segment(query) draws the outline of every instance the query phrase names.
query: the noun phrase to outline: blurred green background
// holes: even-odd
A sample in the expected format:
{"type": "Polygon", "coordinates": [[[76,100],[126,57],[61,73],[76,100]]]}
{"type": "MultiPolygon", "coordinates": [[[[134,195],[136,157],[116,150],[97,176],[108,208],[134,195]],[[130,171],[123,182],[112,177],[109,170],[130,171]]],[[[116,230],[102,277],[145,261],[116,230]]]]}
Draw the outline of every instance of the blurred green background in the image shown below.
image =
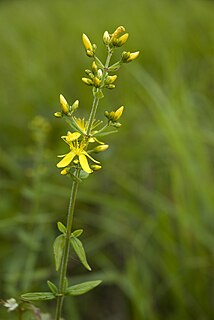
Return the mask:
{"type": "MultiPolygon", "coordinates": [[[[68,300],[65,304],[64,319],[81,320],[205,320],[214,319],[213,303],[214,299],[214,221],[213,217],[214,205],[214,130],[214,28],[214,2],[206,0],[131,0],[88,1],[44,0],[0,0],[0,128],[0,193],[0,298],[18,297],[21,292],[47,290],[46,279],[56,281],[52,249],[53,240],[58,233],[56,226],[57,221],[65,222],[65,218],[70,189],[70,180],[61,176],[56,168],[56,155],[65,152],[65,146],[59,137],[67,131],[65,124],[51,115],[59,109],[59,93],[63,94],[71,104],[76,99],[80,100],[80,114],[88,114],[91,103],[91,90],[80,82],[86,68],[90,67],[92,61],[85,55],[80,36],[85,32],[98,47],[100,58],[106,57],[101,35],[106,30],[112,32],[118,25],[124,25],[131,36],[123,50],[141,51],[141,55],[133,64],[124,65],[120,71],[116,90],[107,92],[100,105],[99,118],[103,117],[104,110],[112,110],[124,104],[126,108],[122,120],[123,125],[118,135],[109,136],[110,150],[99,157],[103,164],[103,170],[91,176],[80,186],[74,224],[76,228],[84,228],[83,240],[93,272],[88,274],[72,253],[69,270],[72,275],[70,282],[76,283],[83,280],[104,279],[102,286],[88,294],[68,300]]],[[[9,313],[2,307],[0,311],[0,320],[16,319],[15,314],[9,313]]],[[[36,305],[46,312],[53,313],[54,305],[49,303],[36,305]]]]}

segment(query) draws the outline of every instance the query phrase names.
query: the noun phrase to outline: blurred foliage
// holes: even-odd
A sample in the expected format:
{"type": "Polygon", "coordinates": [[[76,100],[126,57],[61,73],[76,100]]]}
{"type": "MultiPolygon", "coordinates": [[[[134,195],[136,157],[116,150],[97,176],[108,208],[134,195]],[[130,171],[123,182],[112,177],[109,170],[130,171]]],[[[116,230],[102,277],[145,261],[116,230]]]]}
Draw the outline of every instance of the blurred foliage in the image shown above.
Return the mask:
{"type": "MultiPolygon", "coordinates": [[[[100,1],[38,0],[0,1],[0,95],[1,99],[0,182],[1,199],[0,204],[0,278],[1,298],[19,297],[20,292],[47,289],[46,280],[56,280],[52,250],[53,240],[57,233],[56,221],[64,221],[69,194],[70,181],[59,175],[55,165],[57,161],[56,155],[64,152],[60,137],[67,129],[51,115],[59,109],[58,94],[63,93],[70,103],[79,98],[81,113],[88,113],[91,96],[88,88],[80,82],[86,68],[90,67],[90,61],[85,55],[81,42],[81,35],[84,31],[94,43],[98,44],[101,57],[105,51],[100,44],[104,30],[112,31],[119,25],[124,25],[131,36],[124,49],[132,51],[141,50],[141,55],[137,62],[122,67],[115,91],[107,92],[105,98],[101,103],[100,118],[104,112],[125,105],[126,109],[122,119],[123,125],[119,134],[111,137],[110,149],[102,158],[104,169],[93,175],[81,185],[76,208],[75,228],[84,227],[84,241],[93,272],[87,275],[74,255],[70,263],[73,282],[88,279],[103,278],[104,284],[89,294],[67,301],[65,319],[122,320],[205,320],[214,318],[213,304],[214,290],[213,267],[214,235],[214,174],[213,170],[214,156],[213,106],[214,96],[214,33],[213,29],[214,11],[214,2],[206,0],[171,1],[167,0],[100,1]]],[[[0,308],[0,319],[16,319],[15,315],[0,308]]],[[[49,303],[44,305],[38,305],[45,312],[51,312],[55,306],[49,303]]]]}

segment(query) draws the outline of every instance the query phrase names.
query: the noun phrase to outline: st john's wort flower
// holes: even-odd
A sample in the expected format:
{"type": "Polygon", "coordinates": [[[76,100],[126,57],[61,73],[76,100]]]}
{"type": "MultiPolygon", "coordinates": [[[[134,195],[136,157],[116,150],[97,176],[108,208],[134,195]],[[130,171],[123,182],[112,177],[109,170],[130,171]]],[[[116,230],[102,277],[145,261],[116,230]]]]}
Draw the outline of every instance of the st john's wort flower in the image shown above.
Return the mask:
{"type": "MultiPolygon", "coordinates": [[[[86,146],[86,142],[84,140],[80,141],[77,139],[82,135],[78,132],[71,133],[70,131],[69,131],[66,136],[62,136],[62,139],[68,144],[70,148],[70,152],[64,155],[58,156],[63,158],[57,165],[58,168],[64,168],[68,166],[73,162],[75,164],[79,162],[82,169],[84,171],[87,173],[90,173],[94,171],[90,168],[88,161],[88,158],[92,160],[95,163],[100,164],[100,162],[91,157],[85,150],[86,146]]],[[[64,174],[65,170],[63,169],[61,173],[64,174]]]]}

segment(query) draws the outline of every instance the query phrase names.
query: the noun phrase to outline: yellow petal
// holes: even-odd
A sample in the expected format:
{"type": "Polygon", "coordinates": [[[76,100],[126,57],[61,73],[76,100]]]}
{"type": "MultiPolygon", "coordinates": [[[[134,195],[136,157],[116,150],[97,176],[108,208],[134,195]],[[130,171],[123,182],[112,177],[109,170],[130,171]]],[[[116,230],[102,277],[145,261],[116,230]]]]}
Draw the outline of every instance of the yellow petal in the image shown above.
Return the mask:
{"type": "Polygon", "coordinates": [[[80,164],[83,170],[88,173],[91,173],[92,171],[89,166],[88,161],[85,155],[83,153],[79,155],[79,158],[80,164]]]}
{"type": "Polygon", "coordinates": [[[98,164],[100,164],[100,162],[96,160],[92,157],[85,151],[81,152],[88,157],[94,162],[98,164]]]}
{"type": "Polygon", "coordinates": [[[78,139],[81,135],[79,132],[75,132],[71,133],[72,132],[68,131],[66,139],[67,142],[70,142],[78,139]]]}
{"type": "Polygon", "coordinates": [[[65,167],[70,164],[71,160],[72,161],[76,154],[72,151],[67,154],[65,156],[57,165],[58,168],[62,168],[65,167]]]}

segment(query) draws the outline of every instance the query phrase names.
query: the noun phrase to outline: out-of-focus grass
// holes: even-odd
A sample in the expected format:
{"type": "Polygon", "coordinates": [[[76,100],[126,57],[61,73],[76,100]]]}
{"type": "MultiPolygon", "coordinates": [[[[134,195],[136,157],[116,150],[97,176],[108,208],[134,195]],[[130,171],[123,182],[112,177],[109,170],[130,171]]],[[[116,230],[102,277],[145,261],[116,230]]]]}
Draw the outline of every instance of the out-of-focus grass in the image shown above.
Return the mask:
{"type": "MultiPolygon", "coordinates": [[[[103,157],[103,170],[91,176],[80,188],[75,221],[75,227],[85,226],[84,242],[94,271],[88,276],[73,256],[71,262],[71,272],[74,276],[73,281],[100,277],[104,279],[104,285],[89,294],[75,299],[67,304],[65,317],[75,319],[168,320],[213,319],[213,250],[214,246],[213,225],[214,198],[213,149],[214,142],[213,81],[214,62],[213,1],[207,1],[107,1],[83,1],[76,3],[69,1],[4,1],[0,3],[0,36],[1,44],[0,57],[1,135],[0,180],[1,196],[0,245],[1,271],[0,276],[1,298],[17,297],[21,291],[47,289],[44,281],[55,277],[51,246],[56,230],[55,221],[64,220],[69,192],[69,181],[59,176],[55,167],[56,155],[64,151],[59,138],[67,129],[51,116],[58,107],[58,94],[63,93],[69,101],[80,99],[82,113],[89,110],[89,91],[81,82],[84,68],[91,66],[85,54],[80,42],[83,31],[98,45],[104,30],[112,30],[120,24],[125,25],[130,33],[130,39],[124,50],[134,51],[140,49],[142,53],[138,61],[124,67],[121,71],[116,91],[106,92],[106,97],[101,104],[100,116],[106,110],[114,109],[123,104],[127,107],[122,120],[124,124],[118,135],[110,137],[111,148],[103,157]],[[29,124],[38,113],[51,124],[51,129],[40,145],[33,139],[29,124]]],[[[8,319],[5,310],[0,309],[0,319],[8,319]]],[[[51,303],[43,310],[53,309],[51,303]]],[[[99,48],[101,55],[105,51],[99,48]]]]}

